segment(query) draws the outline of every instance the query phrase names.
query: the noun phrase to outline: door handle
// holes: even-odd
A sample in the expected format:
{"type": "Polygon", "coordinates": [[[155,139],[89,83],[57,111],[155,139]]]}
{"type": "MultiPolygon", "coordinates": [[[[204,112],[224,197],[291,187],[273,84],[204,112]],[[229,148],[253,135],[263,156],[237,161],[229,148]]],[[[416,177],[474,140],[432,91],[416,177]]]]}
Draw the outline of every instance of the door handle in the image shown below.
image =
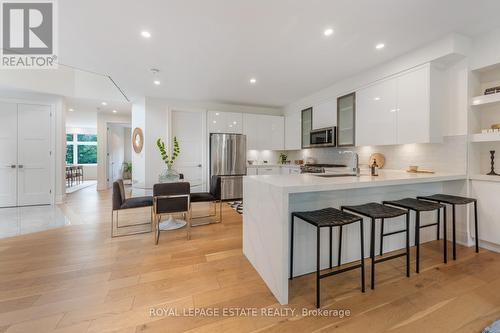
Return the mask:
{"type": "Polygon", "coordinates": [[[18,165],[18,169],[19,167],[20,169],[24,168],[24,165],[20,164],[22,165],[18,165]]]}
{"type": "Polygon", "coordinates": [[[10,168],[14,169],[15,167],[16,169],[16,165],[14,164],[9,166],[11,167],[10,168]]]}
{"type": "Polygon", "coordinates": [[[201,168],[202,166],[202,164],[198,164],[197,167],[201,168]]]}

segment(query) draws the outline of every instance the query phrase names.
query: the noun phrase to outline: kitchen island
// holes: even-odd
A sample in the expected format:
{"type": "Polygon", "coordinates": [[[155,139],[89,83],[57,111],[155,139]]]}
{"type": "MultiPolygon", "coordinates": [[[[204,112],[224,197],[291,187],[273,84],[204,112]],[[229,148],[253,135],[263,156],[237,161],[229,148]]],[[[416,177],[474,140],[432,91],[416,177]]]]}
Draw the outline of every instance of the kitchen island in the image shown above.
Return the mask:
{"type": "MultiPolygon", "coordinates": [[[[244,176],[243,187],[244,208],[243,213],[243,252],[281,304],[288,304],[288,287],[290,244],[290,231],[291,213],[295,211],[305,211],[333,207],[338,208],[343,205],[354,205],[372,202],[378,202],[438,193],[448,193],[458,195],[465,192],[466,174],[437,173],[433,174],[416,174],[393,170],[381,170],[379,176],[375,177],[368,176],[324,177],[312,174],[290,175],[244,176]]],[[[297,220],[295,224],[294,243],[294,277],[316,271],[316,243],[315,228],[307,223],[297,220]]],[[[359,243],[359,224],[352,224],[343,229],[342,264],[358,260],[360,256],[359,243]]],[[[328,227],[321,230],[321,268],[327,268],[329,264],[329,256],[328,227]]],[[[405,244],[404,237],[395,235],[384,240],[384,253],[404,248],[405,244]]],[[[404,227],[404,218],[402,217],[385,224],[386,232],[398,230],[404,227]]],[[[435,240],[436,234],[435,228],[426,228],[421,231],[421,242],[435,240]]],[[[421,217],[422,224],[435,222],[436,214],[432,212],[424,212],[421,217]]],[[[365,257],[368,257],[370,226],[365,224],[365,257]]],[[[333,257],[337,258],[338,231],[334,229],[333,240],[333,257]]],[[[457,225],[465,225],[466,211],[458,211],[457,225]]],[[[414,233],[411,226],[411,239],[413,244],[414,233]]],[[[413,226],[414,220],[413,215],[411,221],[413,226]]],[[[377,229],[381,226],[377,222],[377,229]]]]}

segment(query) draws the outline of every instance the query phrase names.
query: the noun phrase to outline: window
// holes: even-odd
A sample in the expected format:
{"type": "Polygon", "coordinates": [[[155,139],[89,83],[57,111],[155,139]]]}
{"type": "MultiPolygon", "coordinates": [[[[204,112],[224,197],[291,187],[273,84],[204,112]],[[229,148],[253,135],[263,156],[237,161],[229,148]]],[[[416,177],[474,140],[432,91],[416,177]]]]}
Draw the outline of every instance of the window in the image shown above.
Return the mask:
{"type": "Polygon", "coordinates": [[[78,164],[96,164],[97,162],[97,146],[95,145],[77,145],[78,164]]]}
{"type": "Polygon", "coordinates": [[[66,164],[73,164],[74,156],[74,148],[73,144],[67,144],[66,159],[66,164]]]}
{"type": "Polygon", "coordinates": [[[67,143],[66,158],[66,164],[97,164],[97,134],[67,133],[66,136],[67,143]]]}
{"type": "Polygon", "coordinates": [[[77,134],[77,141],[82,142],[97,142],[97,135],[93,134],[77,134]]]}

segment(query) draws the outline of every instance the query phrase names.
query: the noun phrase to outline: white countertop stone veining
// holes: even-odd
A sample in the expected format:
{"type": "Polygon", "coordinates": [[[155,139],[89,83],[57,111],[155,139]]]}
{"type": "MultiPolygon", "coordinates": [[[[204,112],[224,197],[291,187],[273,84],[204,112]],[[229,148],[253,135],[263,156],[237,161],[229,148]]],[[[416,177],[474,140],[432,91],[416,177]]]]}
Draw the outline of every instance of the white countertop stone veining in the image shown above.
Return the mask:
{"type": "Polygon", "coordinates": [[[281,189],[287,193],[298,193],[324,191],[339,190],[359,188],[387,186],[435,182],[457,180],[464,180],[468,177],[464,174],[450,173],[443,173],[439,172],[434,174],[422,173],[417,174],[399,170],[379,170],[379,176],[370,176],[366,173],[362,173],[360,177],[351,176],[326,178],[311,174],[283,175],[274,175],[244,176],[247,178],[273,186],[281,189]]]}

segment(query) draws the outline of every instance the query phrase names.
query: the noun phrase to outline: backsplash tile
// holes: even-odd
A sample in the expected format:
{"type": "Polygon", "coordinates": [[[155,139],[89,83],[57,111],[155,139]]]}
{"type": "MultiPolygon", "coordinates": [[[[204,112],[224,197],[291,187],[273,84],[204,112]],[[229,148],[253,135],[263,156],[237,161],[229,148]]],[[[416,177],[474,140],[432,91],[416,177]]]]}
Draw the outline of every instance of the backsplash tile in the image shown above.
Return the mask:
{"type": "Polygon", "coordinates": [[[315,158],[318,162],[323,163],[350,164],[350,156],[339,152],[349,150],[358,152],[360,159],[360,163],[361,167],[367,167],[370,155],[377,152],[385,155],[386,161],[384,168],[389,169],[407,169],[409,165],[417,165],[423,169],[429,169],[441,172],[449,172],[466,173],[467,149],[467,138],[464,134],[460,136],[451,136],[443,138],[443,143],[427,144],[414,144],[383,146],[370,146],[356,147],[351,149],[331,148],[322,148],[306,149],[294,151],[287,151],[288,159],[292,161],[309,157],[315,158]]]}

